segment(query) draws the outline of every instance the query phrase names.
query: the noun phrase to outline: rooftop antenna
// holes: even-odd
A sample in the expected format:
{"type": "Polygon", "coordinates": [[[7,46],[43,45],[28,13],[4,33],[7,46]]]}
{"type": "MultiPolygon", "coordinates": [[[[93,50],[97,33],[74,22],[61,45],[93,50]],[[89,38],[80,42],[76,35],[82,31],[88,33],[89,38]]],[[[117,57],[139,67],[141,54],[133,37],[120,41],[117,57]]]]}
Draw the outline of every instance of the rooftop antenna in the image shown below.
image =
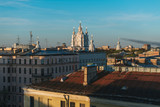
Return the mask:
{"type": "Polygon", "coordinates": [[[33,41],[32,40],[33,34],[32,36],[32,31],[30,31],[30,45],[32,45],[33,41]]]}
{"type": "Polygon", "coordinates": [[[20,44],[20,39],[18,34],[17,41],[17,43],[20,44]]]}
{"type": "Polygon", "coordinates": [[[46,43],[46,48],[48,48],[48,41],[46,37],[45,41],[46,43]]]}

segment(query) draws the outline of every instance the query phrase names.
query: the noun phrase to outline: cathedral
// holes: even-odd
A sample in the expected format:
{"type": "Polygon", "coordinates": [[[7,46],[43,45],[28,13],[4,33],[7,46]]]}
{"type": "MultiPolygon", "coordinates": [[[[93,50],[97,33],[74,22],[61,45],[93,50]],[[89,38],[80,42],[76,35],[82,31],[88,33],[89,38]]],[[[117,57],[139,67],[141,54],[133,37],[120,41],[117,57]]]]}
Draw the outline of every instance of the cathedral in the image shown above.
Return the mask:
{"type": "Polygon", "coordinates": [[[86,27],[86,29],[85,34],[82,30],[82,27],[80,22],[78,29],[78,31],[76,34],[75,29],[76,28],[73,28],[73,32],[71,42],[71,46],[72,50],[79,51],[92,51],[92,53],[94,49],[95,51],[94,43],[93,45],[93,41],[92,39],[92,44],[90,45],[90,49],[91,49],[93,50],[89,50],[89,42],[88,44],[89,40],[88,38],[89,38],[88,32],[86,27]],[[94,47],[91,47],[92,46],[94,47]]]}

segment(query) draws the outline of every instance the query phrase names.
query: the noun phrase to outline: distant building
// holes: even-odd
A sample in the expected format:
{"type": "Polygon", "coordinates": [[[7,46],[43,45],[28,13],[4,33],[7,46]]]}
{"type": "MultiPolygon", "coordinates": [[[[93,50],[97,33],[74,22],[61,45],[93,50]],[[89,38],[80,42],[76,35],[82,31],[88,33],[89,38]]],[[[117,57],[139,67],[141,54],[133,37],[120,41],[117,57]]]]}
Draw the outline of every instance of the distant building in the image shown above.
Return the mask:
{"type": "Polygon", "coordinates": [[[116,48],[116,50],[121,50],[121,48],[120,41],[118,40],[116,48]]]}
{"type": "Polygon", "coordinates": [[[127,46],[123,49],[129,51],[135,50],[135,48],[131,45],[127,46]]]}
{"type": "Polygon", "coordinates": [[[158,106],[152,104],[160,104],[159,99],[160,101],[160,89],[158,86],[160,76],[159,73],[141,72],[123,72],[115,71],[111,73],[110,73],[103,71],[97,69],[97,66],[93,65],[89,65],[87,66],[82,68],[82,70],[75,72],[65,76],[59,77],[55,79],[48,81],[36,84],[31,85],[24,88],[24,103],[25,107],[36,107],[40,106],[51,107],[113,107],[120,107],[118,106],[127,107],[156,107],[158,106]]]}
{"type": "Polygon", "coordinates": [[[149,44],[145,44],[141,47],[146,50],[150,50],[151,49],[151,45],[149,44]]]}
{"type": "Polygon", "coordinates": [[[110,46],[109,46],[105,45],[107,46],[102,46],[97,48],[97,49],[104,50],[110,50],[110,46]]]}
{"type": "Polygon", "coordinates": [[[93,63],[98,65],[96,66],[106,66],[107,61],[106,58],[106,53],[102,52],[80,52],[76,53],[79,55],[79,69],[83,66],[87,66],[88,63],[93,63]]]}
{"type": "Polygon", "coordinates": [[[67,49],[67,47],[66,43],[64,43],[60,46],[56,46],[56,49],[59,50],[63,50],[67,49]]]}

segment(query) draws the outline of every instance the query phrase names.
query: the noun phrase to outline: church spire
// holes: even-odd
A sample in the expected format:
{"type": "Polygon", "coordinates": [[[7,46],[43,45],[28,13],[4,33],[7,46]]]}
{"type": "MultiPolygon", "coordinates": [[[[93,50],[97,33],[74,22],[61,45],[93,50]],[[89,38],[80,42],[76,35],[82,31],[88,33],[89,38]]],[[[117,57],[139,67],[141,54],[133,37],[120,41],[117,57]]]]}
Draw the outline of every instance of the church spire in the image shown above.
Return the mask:
{"type": "Polygon", "coordinates": [[[87,27],[86,28],[86,32],[84,33],[88,34],[87,27]]]}
{"type": "Polygon", "coordinates": [[[80,32],[82,32],[81,21],[80,22],[78,30],[80,32]]]}
{"type": "Polygon", "coordinates": [[[95,46],[93,42],[94,42],[93,39],[93,35],[91,35],[91,38],[89,47],[89,51],[94,52],[95,50],[95,46]]]}
{"type": "Polygon", "coordinates": [[[73,27],[73,35],[75,35],[75,27],[73,27]]]}

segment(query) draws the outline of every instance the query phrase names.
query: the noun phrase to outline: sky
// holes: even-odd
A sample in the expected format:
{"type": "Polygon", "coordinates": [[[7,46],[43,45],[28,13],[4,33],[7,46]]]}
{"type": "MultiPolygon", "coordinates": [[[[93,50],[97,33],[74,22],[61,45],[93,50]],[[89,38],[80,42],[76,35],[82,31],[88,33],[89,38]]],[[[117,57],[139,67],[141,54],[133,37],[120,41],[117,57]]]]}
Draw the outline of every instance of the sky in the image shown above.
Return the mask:
{"type": "Polygon", "coordinates": [[[70,44],[73,28],[74,26],[77,32],[80,20],[82,23],[83,30],[85,33],[85,28],[88,27],[89,37],[93,33],[95,46],[98,47],[104,45],[108,45],[112,47],[116,45],[117,40],[120,39],[122,46],[130,45],[134,45],[135,47],[142,46],[135,43],[130,42],[121,40],[121,38],[125,38],[141,40],[152,41],[159,42],[160,38],[160,7],[159,9],[160,0],[0,0],[0,46],[10,46],[17,41],[18,35],[20,39],[20,43],[25,43],[25,44],[29,43],[29,32],[32,31],[34,40],[35,42],[37,37],[39,38],[41,46],[44,47],[48,46],[49,47],[53,46],[60,45],[65,42],[68,46],[70,44]]]}

